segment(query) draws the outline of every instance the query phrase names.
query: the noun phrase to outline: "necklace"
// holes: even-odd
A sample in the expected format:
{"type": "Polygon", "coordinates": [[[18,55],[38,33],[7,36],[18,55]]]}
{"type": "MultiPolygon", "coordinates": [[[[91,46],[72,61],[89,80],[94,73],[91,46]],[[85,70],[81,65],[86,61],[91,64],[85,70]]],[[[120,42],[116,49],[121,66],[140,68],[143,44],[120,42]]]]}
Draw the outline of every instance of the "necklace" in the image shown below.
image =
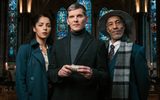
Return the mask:
{"type": "Polygon", "coordinates": [[[42,45],[39,46],[41,51],[42,51],[43,54],[47,55],[47,53],[48,45],[44,46],[40,46],[42,45]]]}
{"type": "Polygon", "coordinates": [[[39,46],[44,58],[45,62],[46,72],[48,69],[48,64],[49,64],[47,52],[48,46],[46,44],[46,47],[42,47],[41,45],[39,46]]]}

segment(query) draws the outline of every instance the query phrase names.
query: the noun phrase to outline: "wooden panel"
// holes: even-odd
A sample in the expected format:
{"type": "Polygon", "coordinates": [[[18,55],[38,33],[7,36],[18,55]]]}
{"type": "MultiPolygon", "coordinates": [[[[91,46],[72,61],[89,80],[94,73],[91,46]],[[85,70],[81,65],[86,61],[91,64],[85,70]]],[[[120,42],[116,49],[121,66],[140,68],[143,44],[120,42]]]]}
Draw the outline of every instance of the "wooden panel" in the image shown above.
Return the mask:
{"type": "Polygon", "coordinates": [[[6,86],[0,86],[0,100],[17,100],[16,94],[15,90],[13,90],[6,86]]]}
{"type": "Polygon", "coordinates": [[[149,94],[149,96],[148,100],[160,100],[160,98],[159,94],[149,94]]]}

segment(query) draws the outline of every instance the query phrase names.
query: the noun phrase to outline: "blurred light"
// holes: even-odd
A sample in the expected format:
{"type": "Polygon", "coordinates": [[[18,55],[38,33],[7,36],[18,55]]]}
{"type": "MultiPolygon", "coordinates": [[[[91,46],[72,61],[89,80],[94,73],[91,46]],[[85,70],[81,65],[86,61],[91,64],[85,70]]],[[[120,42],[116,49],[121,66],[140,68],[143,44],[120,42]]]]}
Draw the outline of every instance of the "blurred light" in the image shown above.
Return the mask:
{"type": "Polygon", "coordinates": [[[140,11],[140,0],[136,0],[136,12],[139,13],[140,11]]]}
{"type": "Polygon", "coordinates": [[[19,12],[22,13],[23,11],[23,6],[22,8],[23,4],[22,6],[22,0],[19,0],[19,12]]]}
{"type": "Polygon", "coordinates": [[[30,13],[31,12],[32,0],[28,0],[27,8],[27,12],[30,13]]]}
{"type": "Polygon", "coordinates": [[[144,6],[145,4],[144,8],[145,6],[144,10],[146,11],[143,11],[147,13],[148,11],[148,0],[145,0],[145,3],[144,6]]]}

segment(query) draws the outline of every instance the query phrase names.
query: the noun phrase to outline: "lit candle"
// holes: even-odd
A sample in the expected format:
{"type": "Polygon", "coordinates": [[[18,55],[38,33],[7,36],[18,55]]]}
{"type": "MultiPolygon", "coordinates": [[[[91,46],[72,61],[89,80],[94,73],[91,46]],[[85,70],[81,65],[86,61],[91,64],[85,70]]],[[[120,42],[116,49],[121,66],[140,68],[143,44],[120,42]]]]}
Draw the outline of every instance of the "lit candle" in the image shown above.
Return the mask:
{"type": "Polygon", "coordinates": [[[136,12],[139,13],[140,11],[140,0],[136,0],[135,4],[136,2],[135,6],[136,4],[136,12]]]}
{"type": "Polygon", "coordinates": [[[22,13],[23,11],[23,7],[22,3],[23,5],[22,0],[19,0],[19,9],[20,11],[18,12],[22,13]]]}
{"type": "Polygon", "coordinates": [[[8,63],[6,61],[5,65],[5,69],[8,70],[8,63]]]}
{"type": "Polygon", "coordinates": [[[31,12],[32,0],[28,0],[27,12],[30,13],[31,12]]]}
{"type": "Polygon", "coordinates": [[[148,0],[145,0],[145,9],[144,7],[146,14],[148,11],[148,0]]]}
{"type": "Polygon", "coordinates": [[[16,69],[16,65],[14,65],[14,69],[16,69]]]}

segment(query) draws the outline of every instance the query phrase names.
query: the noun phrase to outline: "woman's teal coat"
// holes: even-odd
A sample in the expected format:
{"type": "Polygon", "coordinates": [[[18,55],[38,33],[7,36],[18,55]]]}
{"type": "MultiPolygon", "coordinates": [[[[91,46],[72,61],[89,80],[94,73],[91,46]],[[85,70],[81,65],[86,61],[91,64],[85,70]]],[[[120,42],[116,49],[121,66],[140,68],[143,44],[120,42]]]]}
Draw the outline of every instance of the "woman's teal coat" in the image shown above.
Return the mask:
{"type": "MultiPolygon", "coordinates": [[[[48,98],[48,81],[47,72],[45,68],[45,62],[37,41],[36,40],[32,40],[29,44],[25,44],[21,46],[20,47],[17,55],[16,62],[16,90],[18,98],[18,100],[47,100],[48,98]]],[[[48,59],[50,60],[51,45],[50,47],[49,45],[48,52],[48,59]]]]}

